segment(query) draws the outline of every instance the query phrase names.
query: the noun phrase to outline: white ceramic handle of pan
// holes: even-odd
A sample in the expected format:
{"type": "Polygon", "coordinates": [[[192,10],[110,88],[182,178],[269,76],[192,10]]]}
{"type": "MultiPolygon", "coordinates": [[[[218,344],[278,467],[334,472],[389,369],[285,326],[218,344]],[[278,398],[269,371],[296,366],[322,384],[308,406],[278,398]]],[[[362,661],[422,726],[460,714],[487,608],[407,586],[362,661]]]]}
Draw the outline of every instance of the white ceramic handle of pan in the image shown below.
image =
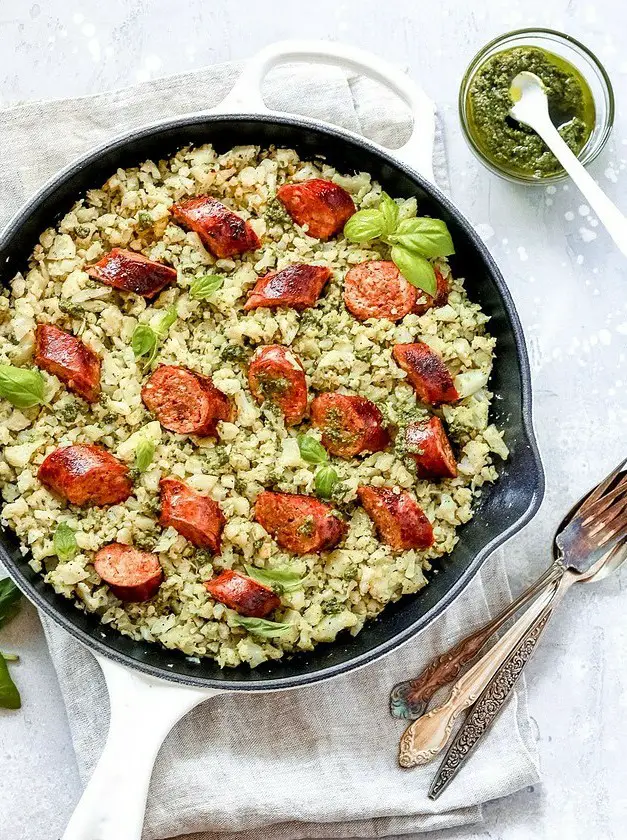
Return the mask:
{"type": "MultiPolygon", "coordinates": [[[[147,676],[131,670],[99,655],[95,655],[102,669],[109,693],[111,713],[108,737],[102,754],[64,833],[62,840],[141,840],[148,789],[156,756],[169,731],[187,712],[206,699],[222,692],[206,690],[197,690],[147,676]]],[[[94,710],[94,715],[100,714],[100,710],[94,710]]]]}
{"type": "MultiPolygon", "coordinates": [[[[264,78],[272,68],[281,64],[296,62],[333,65],[347,69],[378,81],[397,95],[409,108],[413,121],[411,136],[401,148],[386,151],[394,157],[412,168],[429,181],[434,183],[432,159],[435,133],[435,113],[434,104],[424,91],[403,72],[371,53],[348,45],[325,41],[287,40],[270,45],[259,52],[248,61],[233,89],[215,111],[217,112],[271,114],[276,113],[266,107],[261,91],[264,78]]],[[[362,142],[363,137],[345,129],[347,134],[362,142]]]]}
{"type": "MultiPolygon", "coordinates": [[[[224,692],[193,689],[149,677],[96,655],[105,677],[110,698],[111,716],[108,737],[100,759],[71,818],[62,840],[141,840],[149,784],[157,753],[172,727],[189,711],[204,700],[224,692]]],[[[328,42],[286,41],[265,48],[248,62],[234,88],[215,112],[273,114],[262,101],[261,86],[265,75],[274,66],[295,61],[338,65],[372,78],[384,84],[399,96],[410,109],[413,120],[412,134],[406,144],[390,153],[433,183],[432,157],[435,128],[434,106],[426,94],[403,73],[371,54],[349,46],[328,42]]],[[[363,140],[358,134],[344,130],[344,134],[363,140]]]]}

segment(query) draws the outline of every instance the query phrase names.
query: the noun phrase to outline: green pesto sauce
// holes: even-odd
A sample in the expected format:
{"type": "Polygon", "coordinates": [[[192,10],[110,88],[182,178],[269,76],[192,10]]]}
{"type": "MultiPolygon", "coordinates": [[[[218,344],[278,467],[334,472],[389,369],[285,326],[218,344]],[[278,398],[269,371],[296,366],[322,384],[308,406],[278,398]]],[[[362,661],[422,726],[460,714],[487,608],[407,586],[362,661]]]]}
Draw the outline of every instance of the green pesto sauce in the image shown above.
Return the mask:
{"type": "Polygon", "coordinates": [[[550,117],[564,140],[576,155],[580,152],[590,137],[595,125],[595,107],[591,91],[586,81],[576,68],[566,60],[550,52],[534,47],[515,47],[493,55],[477,70],[469,86],[466,103],[469,130],[483,154],[498,167],[512,174],[542,178],[562,172],[562,167],[537,133],[509,116],[509,110],[513,104],[509,94],[510,83],[520,71],[529,71],[537,75],[544,83],[548,100],[550,117]]]}

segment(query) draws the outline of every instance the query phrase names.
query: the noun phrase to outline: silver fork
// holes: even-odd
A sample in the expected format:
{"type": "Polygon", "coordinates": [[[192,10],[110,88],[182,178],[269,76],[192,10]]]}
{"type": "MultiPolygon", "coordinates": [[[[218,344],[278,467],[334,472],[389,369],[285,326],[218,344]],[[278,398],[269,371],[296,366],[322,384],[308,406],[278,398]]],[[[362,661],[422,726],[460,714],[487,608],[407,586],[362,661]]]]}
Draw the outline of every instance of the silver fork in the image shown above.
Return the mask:
{"type": "Polygon", "coordinates": [[[492,648],[456,682],[446,703],[414,721],[406,730],[401,739],[398,761],[403,768],[429,763],[445,746],[455,723],[464,710],[473,704],[503,664],[527,637],[535,632],[536,642],[552,610],[558,591],[560,600],[571,585],[583,574],[595,574],[611,557],[612,550],[619,546],[627,533],[627,476],[623,475],[624,460],[606,479],[574,507],[562,523],[554,540],[555,561],[561,571],[560,581],[547,583],[534,602],[492,648]]]}

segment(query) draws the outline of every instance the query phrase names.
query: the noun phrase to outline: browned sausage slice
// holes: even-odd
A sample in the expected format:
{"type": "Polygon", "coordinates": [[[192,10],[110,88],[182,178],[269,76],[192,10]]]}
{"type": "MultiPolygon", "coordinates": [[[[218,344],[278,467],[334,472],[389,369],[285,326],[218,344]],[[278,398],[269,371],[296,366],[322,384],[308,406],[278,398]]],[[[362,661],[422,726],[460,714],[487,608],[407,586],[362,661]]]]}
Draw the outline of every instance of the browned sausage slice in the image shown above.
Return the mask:
{"type": "Polygon", "coordinates": [[[97,573],[119,599],[126,602],[140,602],[148,600],[155,595],[163,579],[163,572],[156,554],[140,551],[131,546],[118,543],[112,543],[102,548],[96,553],[93,564],[97,573]]]}
{"type": "Polygon", "coordinates": [[[179,434],[192,434],[200,436],[216,435],[218,420],[231,421],[234,416],[234,409],[228,397],[213,385],[212,379],[182,367],[171,365],[160,365],[155,371],[142,389],[141,396],[145,405],[157,418],[163,427],[179,434]]]}
{"type": "Polygon", "coordinates": [[[263,618],[275,609],[280,606],[280,600],[273,590],[246,576],[231,570],[223,571],[218,577],[204,583],[212,597],[244,616],[250,617],[263,618]]]}
{"type": "Polygon", "coordinates": [[[422,315],[433,307],[443,307],[448,301],[448,297],[450,289],[448,281],[437,268],[435,268],[436,284],[436,294],[435,298],[423,292],[422,294],[427,300],[423,303],[416,303],[413,308],[413,312],[418,315],[422,315]]]}
{"type": "Polygon", "coordinates": [[[161,506],[160,525],[165,528],[172,527],[198,548],[207,549],[217,555],[220,551],[221,534],[225,524],[225,519],[217,502],[210,498],[197,492],[178,479],[167,477],[160,480],[161,506]]]}
{"type": "Polygon", "coordinates": [[[259,239],[251,226],[239,216],[215,199],[205,195],[171,205],[170,210],[175,219],[198,234],[205,247],[216,257],[224,258],[238,255],[247,251],[254,251],[260,247],[259,239]]]}
{"type": "Polygon", "coordinates": [[[57,449],[45,458],[38,470],[38,478],[48,487],[75,505],[83,505],[90,503],[101,506],[123,502],[132,494],[132,486],[127,467],[108,452],[100,447],[93,445],[77,444],[57,449]]]}
{"type": "Polygon", "coordinates": [[[299,225],[308,227],[307,234],[312,237],[325,240],[342,230],[346,222],[356,211],[353,200],[347,191],[333,182],[322,179],[312,179],[300,183],[283,185],[277,191],[277,196],[293,220],[299,225]]]}
{"type": "Polygon", "coordinates": [[[454,385],[452,377],[440,356],[430,349],[428,345],[421,342],[411,344],[403,344],[395,345],[392,351],[393,356],[401,368],[406,371],[408,380],[414,388],[419,399],[425,403],[435,405],[453,402],[459,399],[459,395],[454,385]]]}
{"type": "Polygon", "coordinates": [[[411,312],[416,300],[416,289],[402,276],[394,263],[390,261],[371,260],[361,263],[348,270],[345,278],[344,299],[346,307],[357,319],[364,320],[371,318],[385,318],[392,321],[398,321],[411,312]]]}
{"type": "Polygon", "coordinates": [[[363,506],[367,513],[374,523],[380,539],[396,550],[425,549],[431,546],[434,541],[433,529],[431,523],[413,497],[405,490],[395,490],[389,487],[360,486],[357,492],[363,506]]]}
{"type": "Polygon", "coordinates": [[[287,425],[297,425],[307,414],[307,387],[304,369],[298,357],[288,348],[281,345],[270,345],[258,349],[251,361],[248,371],[248,380],[251,391],[259,402],[268,401],[277,405],[283,413],[287,425]]]}
{"type": "Polygon", "coordinates": [[[38,324],[35,335],[35,364],[59,378],[71,390],[90,402],[97,402],[100,391],[100,359],[95,352],[76,337],[52,325],[38,324]]]}
{"type": "Polygon", "coordinates": [[[115,248],[98,262],[87,268],[87,272],[91,278],[123,291],[130,291],[149,299],[153,298],[167,286],[177,281],[176,269],[158,262],[152,261],[139,253],[119,248],[115,248]]]}
{"type": "Polygon", "coordinates": [[[389,435],[383,425],[383,417],[378,407],[371,401],[359,396],[349,396],[336,393],[326,393],[314,398],[311,407],[313,424],[322,430],[322,444],[332,454],[348,459],[363,452],[374,452],[384,450],[389,442],[389,435]]]}
{"type": "Polygon", "coordinates": [[[454,478],[457,474],[457,467],[455,457],[441,420],[438,416],[433,416],[429,420],[410,423],[403,431],[406,448],[417,464],[418,475],[423,478],[454,478]]]}
{"type": "Polygon", "coordinates": [[[271,272],[258,279],[245,304],[244,309],[249,310],[261,307],[275,308],[280,307],[289,307],[299,310],[315,305],[324,286],[331,276],[331,270],[327,267],[302,264],[293,264],[278,272],[271,272]]]}
{"type": "Polygon", "coordinates": [[[335,513],[332,507],[308,496],[264,491],[259,496],[255,506],[254,517],[274,538],[279,545],[286,550],[301,555],[318,552],[335,547],[346,534],[347,526],[335,513]]]}

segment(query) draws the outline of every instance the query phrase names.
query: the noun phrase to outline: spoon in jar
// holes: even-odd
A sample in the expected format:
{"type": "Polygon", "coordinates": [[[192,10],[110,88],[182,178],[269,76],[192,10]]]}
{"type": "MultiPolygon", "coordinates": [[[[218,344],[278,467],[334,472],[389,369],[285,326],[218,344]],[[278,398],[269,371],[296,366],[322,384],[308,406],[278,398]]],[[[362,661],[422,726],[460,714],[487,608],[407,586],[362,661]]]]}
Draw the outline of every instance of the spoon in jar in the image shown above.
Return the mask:
{"type": "Polygon", "coordinates": [[[513,104],[509,112],[511,117],[535,130],[546,144],[579,189],[595,212],[622,253],[627,257],[627,219],[605,194],[564,141],[550,119],[546,93],[541,79],[532,72],[523,71],[512,80],[509,91],[513,104]]]}

